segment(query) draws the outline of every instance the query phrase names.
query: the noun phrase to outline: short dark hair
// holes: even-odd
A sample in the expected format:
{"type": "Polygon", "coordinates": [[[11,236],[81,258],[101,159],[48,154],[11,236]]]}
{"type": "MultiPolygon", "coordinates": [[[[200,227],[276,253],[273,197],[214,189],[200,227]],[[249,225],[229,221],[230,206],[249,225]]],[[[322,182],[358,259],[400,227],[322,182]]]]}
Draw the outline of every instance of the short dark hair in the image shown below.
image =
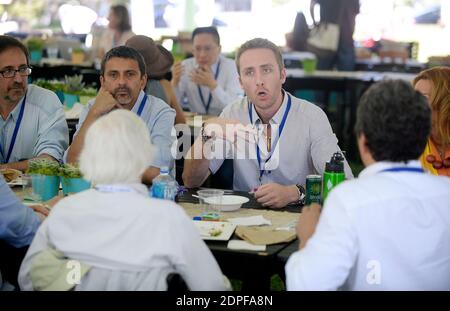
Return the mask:
{"type": "Polygon", "coordinates": [[[26,57],[27,61],[27,65],[29,65],[29,54],[28,50],[24,44],[22,42],[15,38],[7,35],[0,35],[0,53],[2,53],[8,49],[15,47],[18,48],[23,52],[26,57]]]}
{"type": "Polygon", "coordinates": [[[195,28],[192,34],[192,41],[193,41],[195,36],[204,33],[211,34],[213,37],[215,42],[220,46],[220,37],[216,27],[212,26],[207,26],[209,27],[201,27],[195,28]]]}
{"type": "Polygon", "coordinates": [[[139,69],[141,73],[141,76],[145,74],[146,72],[146,65],[144,60],[141,54],[133,48],[126,46],[120,46],[113,48],[106,53],[103,58],[101,64],[101,69],[100,73],[103,77],[105,70],[106,62],[115,57],[129,59],[133,59],[137,61],[139,66],[139,69]]]}
{"type": "Polygon", "coordinates": [[[121,32],[123,32],[131,30],[131,25],[129,13],[127,8],[123,5],[115,5],[110,8],[112,12],[116,15],[119,21],[118,27],[121,32]]]}
{"type": "Polygon", "coordinates": [[[357,136],[364,134],[367,140],[367,145],[375,161],[381,161],[404,162],[418,159],[425,147],[431,130],[431,110],[425,97],[413,89],[411,85],[405,81],[399,80],[385,80],[375,84],[368,89],[362,97],[358,105],[357,115],[357,119],[355,127],[355,132],[357,136]]]}

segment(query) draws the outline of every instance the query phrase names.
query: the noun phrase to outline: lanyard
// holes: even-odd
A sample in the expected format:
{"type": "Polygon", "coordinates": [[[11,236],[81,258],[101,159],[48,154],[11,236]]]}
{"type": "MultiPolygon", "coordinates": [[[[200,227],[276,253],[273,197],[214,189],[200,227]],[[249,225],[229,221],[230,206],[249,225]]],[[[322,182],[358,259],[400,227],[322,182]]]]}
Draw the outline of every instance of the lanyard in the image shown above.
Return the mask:
{"type": "MultiPolygon", "coordinates": [[[[209,109],[212,99],[212,94],[210,90],[209,93],[208,101],[205,105],[205,102],[200,86],[197,86],[199,95],[202,103],[205,108],[206,112],[207,115],[209,110],[209,109]]],[[[220,59],[219,59],[216,71],[214,77],[215,80],[217,80],[219,74],[220,68],[220,59]]]]}
{"type": "Polygon", "coordinates": [[[22,102],[22,106],[21,106],[17,121],[14,129],[9,148],[6,156],[6,158],[4,153],[3,148],[0,143],[0,152],[4,160],[4,163],[8,163],[13,149],[14,147],[17,136],[21,123],[23,117],[26,99],[26,93],[22,102]]]}
{"type": "Polygon", "coordinates": [[[409,172],[424,173],[424,171],[422,168],[406,167],[395,167],[387,169],[380,171],[381,172],[404,172],[409,172]]]}
{"type": "Polygon", "coordinates": [[[142,113],[144,107],[147,99],[147,94],[145,94],[142,100],[138,109],[137,115],[140,117],[142,113]]]}
{"type": "MultiPolygon", "coordinates": [[[[272,155],[276,148],[278,142],[281,136],[289,111],[291,107],[291,98],[289,94],[287,94],[288,98],[287,106],[284,113],[282,120],[278,129],[278,136],[275,141],[270,152],[269,157],[265,160],[264,165],[270,160],[272,155]]],[[[265,170],[261,168],[261,160],[260,149],[258,144],[256,144],[256,149],[257,155],[258,165],[260,172],[259,178],[260,182],[265,170]]],[[[253,111],[252,106],[253,106],[249,101],[248,105],[249,117],[251,124],[253,124],[253,111]]]]}
{"type": "Polygon", "coordinates": [[[127,186],[109,185],[98,185],[94,187],[96,190],[104,193],[119,193],[132,192],[136,192],[136,190],[131,187],[127,186]]]}

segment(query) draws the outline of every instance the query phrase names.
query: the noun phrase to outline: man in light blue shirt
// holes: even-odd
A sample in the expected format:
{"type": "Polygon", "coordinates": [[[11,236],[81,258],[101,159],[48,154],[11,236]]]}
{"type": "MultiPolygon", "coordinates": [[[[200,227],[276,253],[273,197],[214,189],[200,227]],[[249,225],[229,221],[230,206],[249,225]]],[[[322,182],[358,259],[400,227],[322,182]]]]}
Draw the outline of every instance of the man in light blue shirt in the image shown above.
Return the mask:
{"type": "MultiPolygon", "coordinates": [[[[77,162],[83,144],[86,131],[93,122],[101,116],[115,109],[127,109],[134,112],[143,119],[149,129],[152,143],[157,149],[156,155],[142,177],[143,183],[150,184],[154,177],[158,176],[162,167],[174,168],[174,160],[171,154],[171,147],[176,137],[171,135],[176,112],[160,99],[146,94],[142,91],[147,82],[145,62],[140,54],[132,48],[124,46],[120,46],[109,50],[102,60],[100,77],[101,87],[96,98],[89,103],[81,115],[73,141],[63,158],[70,163],[77,162]]],[[[140,146],[131,146],[136,149],[140,146]]]]}
{"type": "Polygon", "coordinates": [[[25,46],[17,39],[7,36],[0,36],[0,165],[0,169],[11,168],[25,171],[28,167],[28,160],[35,158],[47,158],[61,162],[64,151],[68,146],[69,138],[67,124],[64,115],[63,107],[58,98],[53,92],[33,85],[28,86],[28,77],[31,72],[28,62],[28,52],[25,46]]]}
{"type": "Polygon", "coordinates": [[[172,72],[173,76],[172,81],[177,97],[180,103],[187,101],[190,110],[197,113],[211,115],[219,115],[225,106],[235,101],[239,96],[243,95],[243,91],[240,86],[238,74],[234,61],[221,55],[220,37],[215,27],[200,27],[195,29],[192,36],[194,57],[185,60],[180,63],[175,64],[172,72]]]}
{"type": "MultiPolygon", "coordinates": [[[[0,270],[3,271],[3,279],[13,284],[17,284],[16,279],[20,264],[25,252],[18,249],[30,244],[41,222],[40,218],[44,218],[47,213],[45,207],[34,206],[36,213],[30,208],[22,204],[14,194],[6,183],[2,175],[0,173],[0,257],[0,270]],[[42,216],[38,216],[39,211],[42,216]]],[[[2,287],[2,275],[0,272],[0,291],[2,287]]]]}

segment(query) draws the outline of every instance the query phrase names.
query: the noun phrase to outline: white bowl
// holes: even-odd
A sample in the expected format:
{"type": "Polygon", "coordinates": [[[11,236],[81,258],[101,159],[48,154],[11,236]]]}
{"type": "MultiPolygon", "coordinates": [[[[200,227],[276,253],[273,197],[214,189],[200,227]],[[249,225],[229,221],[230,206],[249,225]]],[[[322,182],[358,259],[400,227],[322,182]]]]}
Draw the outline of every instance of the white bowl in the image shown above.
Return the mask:
{"type": "Polygon", "coordinates": [[[234,211],[239,209],[242,205],[243,204],[249,201],[250,200],[246,197],[234,195],[224,195],[220,197],[215,197],[205,198],[205,202],[208,204],[212,204],[220,206],[220,211],[234,211]]]}

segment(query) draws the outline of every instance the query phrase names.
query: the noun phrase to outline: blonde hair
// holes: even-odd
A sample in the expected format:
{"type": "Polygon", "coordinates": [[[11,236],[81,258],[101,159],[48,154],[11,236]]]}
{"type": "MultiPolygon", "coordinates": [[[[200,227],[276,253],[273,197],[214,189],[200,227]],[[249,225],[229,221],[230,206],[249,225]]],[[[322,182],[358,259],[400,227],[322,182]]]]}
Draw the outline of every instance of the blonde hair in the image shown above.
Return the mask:
{"type": "Polygon", "coordinates": [[[413,81],[414,86],[421,80],[429,80],[432,84],[432,88],[429,101],[432,110],[437,112],[438,117],[437,126],[442,142],[445,146],[450,146],[450,67],[433,67],[435,68],[428,69],[421,72],[419,74],[413,81]]]}
{"type": "Polygon", "coordinates": [[[80,154],[80,168],[85,178],[95,184],[135,183],[141,181],[141,176],[148,167],[152,158],[153,148],[151,143],[149,131],[145,123],[133,112],[124,109],[120,109],[111,112],[95,121],[88,129],[86,135],[83,148],[80,154]]]}

